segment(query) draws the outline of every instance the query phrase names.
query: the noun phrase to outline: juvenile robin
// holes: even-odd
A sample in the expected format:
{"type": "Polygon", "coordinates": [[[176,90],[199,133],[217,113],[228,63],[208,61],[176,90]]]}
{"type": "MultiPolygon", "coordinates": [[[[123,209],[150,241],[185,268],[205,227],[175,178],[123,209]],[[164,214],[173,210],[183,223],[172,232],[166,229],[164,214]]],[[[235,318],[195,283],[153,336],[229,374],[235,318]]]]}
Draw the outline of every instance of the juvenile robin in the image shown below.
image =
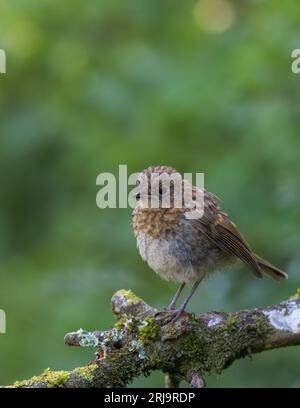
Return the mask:
{"type": "MultiPolygon", "coordinates": [[[[174,183],[169,183],[169,192],[162,181],[161,176],[178,174],[175,169],[167,166],[152,166],[140,173],[137,180],[138,190],[136,195],[137,203],[132,215],[132,222],[138,248],[142,259],[148,263],[149,267],[165,279],[179,283],[180,285],[167,310],[174,313],[173,323],[179,318],[202,280],[216,270],[221,269],[240,260],[247,265],[257,278],[262,278],[265,274],[277,280],[288,278],[287,274],[254,253],[236,226],[225,212],[220,209],[218,197],[204,189],[202,191],[204,199],[202,217],[189,217],[192,208],[182,199],[181,206],[175,205],[175,192],[174,183]],[[187,283],[194,283],[187,297],[179,308],[175,309],[176,304],[183,289],[187,283]],[[166,194],[169,198],[169,206],[164,206],[166,194]],[[154,184],[158,184],[158,188],[153,188],[154,184]],[[151,205],[154,201],[155,205],[151,205]]],[[[198,187],[191,186],[193,200],[199,191],[198,187]]],[[[188,185],[187,181],[182,178],[182,187],[188,185]]]]}

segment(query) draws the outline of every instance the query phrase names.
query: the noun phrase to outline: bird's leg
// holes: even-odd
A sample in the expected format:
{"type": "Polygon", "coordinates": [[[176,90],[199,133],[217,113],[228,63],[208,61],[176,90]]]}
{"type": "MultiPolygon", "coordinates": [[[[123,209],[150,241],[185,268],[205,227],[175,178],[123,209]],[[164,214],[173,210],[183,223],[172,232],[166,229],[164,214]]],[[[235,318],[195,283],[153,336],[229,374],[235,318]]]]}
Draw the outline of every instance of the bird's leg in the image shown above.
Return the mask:
{"type": "Polygon", "coordinates": [[[167,308],[168,312],[169,311],[174,309],[180,295],[186,284],[187,283],[182,283],[178,289],[176,293],[171,302],[167,308]]]}
{"type": "Polygon", "coordinates": [[[172,323],[176,322],[181,315],[185,309],[189,301],[195,292],[200,283],[202,279],[201,279],[197,281],[193,284],[193,285],[187,297],[183,303],[177,311],[176,315],[172,321],[172,323]]]}

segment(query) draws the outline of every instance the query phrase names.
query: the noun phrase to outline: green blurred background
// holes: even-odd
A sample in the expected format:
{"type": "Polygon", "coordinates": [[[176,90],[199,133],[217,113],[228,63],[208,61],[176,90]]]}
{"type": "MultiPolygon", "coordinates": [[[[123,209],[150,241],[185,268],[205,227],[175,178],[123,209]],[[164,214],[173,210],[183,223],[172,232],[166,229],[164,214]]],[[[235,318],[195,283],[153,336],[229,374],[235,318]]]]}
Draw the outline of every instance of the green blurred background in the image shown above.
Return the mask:
{"type": "MultiPolygon", "coordinates": [[[[177,286],[163,281],[148,268],[138,254],[130,223],[131,209],[98,209],[95,202],[97,192],[96,177],[101,171],[118,173],[118,164],[128,164],[129,174],[153,164],[168,164],[183,172],[205,172],[205,186],[221,197],[223,209],[229,212],[256,251],[289,273],[289,281],[280,283],[269,280],[257,281],[242,265],[217,274],[203,284],[190,304],[190,309],[196,312],[215,310],[235,311],[241,308],[260,307],[287,299],[300,286],[299,137],[299,77],[291,72],[291,50],[300,47],[299,5],[296,1],[170,0],[95,1],[12,0],[0,3],[0,47],[7,52],[7,75],[0,75],[0,166],[1,188],[0,227],[0,306],[7,314],[7,334],[0,335],[0,385],[37,374],[47,367],[54,369],[71,369],[93,359],[93,350],[67,348],[63,342],[64,333],[82,328],[86,329],[109,328],[114,322],[110,307],[111,296],[119,288],[129,288],[156,307],[166,306],[177,286]]],[[[207,378],[210,387],[300,387],[300,348],[291,348],[267,352],[238,362],[221,375],[207,378]]],[[[163,386],[163,374],[159,372],[133,382],[135,386],[163,386]]]]}

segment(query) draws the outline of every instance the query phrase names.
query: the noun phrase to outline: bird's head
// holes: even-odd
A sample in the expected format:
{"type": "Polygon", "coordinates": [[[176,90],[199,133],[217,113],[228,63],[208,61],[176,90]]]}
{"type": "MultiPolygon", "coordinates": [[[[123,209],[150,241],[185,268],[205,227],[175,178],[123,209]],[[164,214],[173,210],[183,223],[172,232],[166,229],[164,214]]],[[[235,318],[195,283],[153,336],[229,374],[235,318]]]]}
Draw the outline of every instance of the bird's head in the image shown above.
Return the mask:
{"type": "Polygon", "coordinates": [[[181,175],[175,168],[167,166],[151,166],[142,171],[139,175],[137,179],[138,193],[137,191],[136,198],[139,203],[139,207],[144,208],[168,208],[177,207],[182,205],[182,194],[184,181],[181,175]]]}

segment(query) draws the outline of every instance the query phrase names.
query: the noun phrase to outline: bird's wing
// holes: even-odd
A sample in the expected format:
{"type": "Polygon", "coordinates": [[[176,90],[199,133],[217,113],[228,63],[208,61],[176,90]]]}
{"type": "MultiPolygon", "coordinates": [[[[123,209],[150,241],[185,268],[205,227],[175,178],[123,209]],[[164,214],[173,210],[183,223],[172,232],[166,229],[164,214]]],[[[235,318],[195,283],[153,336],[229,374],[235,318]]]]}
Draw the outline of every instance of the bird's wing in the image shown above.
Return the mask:
{"type": "Polygon", "coordinates": [[[205,190],[204,195],[204,212],[203,217],[192,221],[197,223],[197,227],[207,236],[207,238],[224,251],[241,259],[244,263],[249,265],[254,274],[258,277],[262,277],[261,269],[255,256],[245,239],[241,234],[235,224],[230,219],[227,214],[221,211],[217,197],[205,190]]]}

